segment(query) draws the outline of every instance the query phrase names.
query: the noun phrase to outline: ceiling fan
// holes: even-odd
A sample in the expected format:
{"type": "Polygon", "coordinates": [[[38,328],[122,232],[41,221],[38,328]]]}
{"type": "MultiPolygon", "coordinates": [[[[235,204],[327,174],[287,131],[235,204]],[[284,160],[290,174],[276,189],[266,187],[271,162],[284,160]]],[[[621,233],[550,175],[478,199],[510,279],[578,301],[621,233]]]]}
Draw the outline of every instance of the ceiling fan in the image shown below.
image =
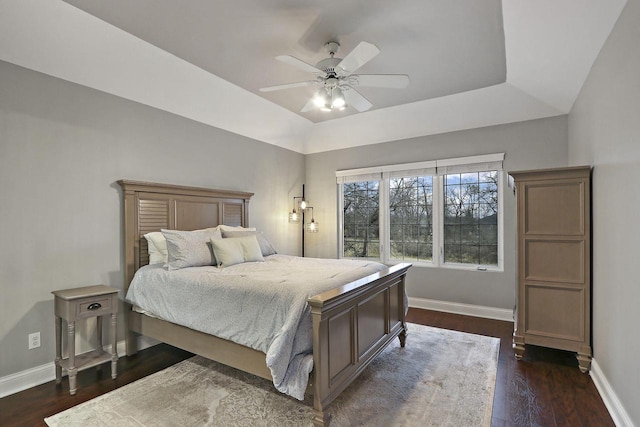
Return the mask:
{"type": "Polygon", "coordinates": [[[355,71],[379,54],[380,50],[373,44],[366,42],[361,42],[348,54],[343,59],[334,57],[340,46],[336,41],[330,41],[324,45],[330,57],[322,60],[314,66],[292,56],[287,55],[275,57],[280,61],[314,74],[316,79],[261,88],[261,92],[267,92],[313,85],[322,85],[315,94],[304,106],[300,112],[307,112],[318,107],[321,111],[344,110],[349,104],[360,112],[369,110],[372,104],[353,87],[406,88],[409,83],[409,75],[395,74],[354,74],[355,71]]]}

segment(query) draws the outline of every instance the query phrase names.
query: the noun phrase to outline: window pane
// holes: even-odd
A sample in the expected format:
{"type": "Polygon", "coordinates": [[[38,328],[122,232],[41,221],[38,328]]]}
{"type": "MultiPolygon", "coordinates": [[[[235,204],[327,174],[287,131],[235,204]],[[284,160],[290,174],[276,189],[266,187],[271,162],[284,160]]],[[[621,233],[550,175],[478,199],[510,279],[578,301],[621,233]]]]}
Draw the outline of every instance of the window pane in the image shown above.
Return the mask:
{"type": "Polygon", "coordinates": [[[390,179],[389,207],[390,217],[390,237],[391,243],[390,258],[396,260],[420,260],[427,261],[432,259],[431,239],[432,228],[433,176],[415,176],[390,179]]]}
{"type": "Polygon", "coordinates": [[[343,216],[344,232],[343,257],[379,257],[379,181],[365,181],[363,182],[347,183],[343,185],[343,201],[344,207],[343,216]]]}
{"type": "Polygon", "coordinates": [[[345,240],[344,243],[344,256],[349,257],[354,257],[355,253],[354,242],[345,240]]]}
{"type": "Polygon", "coordinates": [[[497,242],[498,174],[496,170],[480,172],[445,175],[443,208],[444,214],[444,262],[462,263],[488,265],[497,265],[497,257],[498,249],[497,242]]]}
{"type": "Polygon", "coordinates": [[[462,225],[460,228],[460,242],[466,244],[478,244],[478,225],[462,225]]]}
{"type": "Polygon", "coordinates": [[[459,243],[461,239],[460,234],[460,225],[449,225],[445,224],[444,229],[444,240],[445,244],[450,243],[459,243]]]}
{"type": "Polygon", "coordinates": [[[460,255],[460,246],[458,245],[445,243],[444,248],[444,254],[445,262],[461,262],[460,255]]]}
{"type": "Polygon", "coordinates": [[[423,243],[427,243],[431,244],[432,242],[432,228],[431,224],[429,224],[424,226],[420,226],[418,230],[419,234],[419,239],[418,237],[419,242],[423,243]]]}
{"type": "Polygon", "coordinates": [[[468,245],[460,245],[460,261],[457,262],[465,263],[478,264],[479,262],[479,245],[468,245]]]}
{"type": "Polygon", "coordinates": [[[366,247],[366,257],[373,257],[378,258],[380,257],[379,246],[379,240],[370,240],[366,247]]]}
{"type": "Polygon", "coordinates": [[[345,222],[344,227],[344,231],[345,245],[346,243],[346,239],[350,239],[355,237],[356,233],[356,231],[355,233],[356,228],[354,224],[349,224],[345,222]]]}
{"type": "Polygon", "coordinates": [[[497,256],[497,244],[495,245],[484,245],[479,247],[480,254],[480,264],[489,265],[497,265],[498,261],[497,256]]]}
{"type": "Polygon", "coordinates": [[[430,244],[419,244],[418,247],[418,260],[427,261],[432,261],[432,245],[430,244]]]}
{"type": "Polygon", "coordinates": [[[488,225],[480,224],[478,228],[478,242],[483,245],[489,244],[493,245],[497,245],[497,225],[488,225]]]}
{"type": "Polygon", "coordinates": [[[446,185],[455,185],[460,184],[460,174],[448,174],[450,175],[446,175],[445,178],[446,185]]]}

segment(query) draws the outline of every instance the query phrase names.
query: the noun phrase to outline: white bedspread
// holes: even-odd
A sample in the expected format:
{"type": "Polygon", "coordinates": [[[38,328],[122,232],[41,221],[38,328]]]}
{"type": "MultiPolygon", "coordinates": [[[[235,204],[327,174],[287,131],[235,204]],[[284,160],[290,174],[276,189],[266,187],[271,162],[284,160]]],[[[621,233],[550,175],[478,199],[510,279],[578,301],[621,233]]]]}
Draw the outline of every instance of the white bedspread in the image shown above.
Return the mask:
{"type": "Polygon", "coordinates": [[[266,362],[272,374],[275,387],[280,391],[298,399],[302,400],[313,365],[312,350],[312,323],[307,298],[379,271],[386,267],[382,264],[370,261],[338,260],[294,257],[285,255],[273,255],[265,258],[265,262],[244,263],[220,269],[216,267],[195,267],[169,271],[159,265],[145,266],[136,273],[126,296],[127,301],[163,319],[232,341],[266,353],[266,362]]]}

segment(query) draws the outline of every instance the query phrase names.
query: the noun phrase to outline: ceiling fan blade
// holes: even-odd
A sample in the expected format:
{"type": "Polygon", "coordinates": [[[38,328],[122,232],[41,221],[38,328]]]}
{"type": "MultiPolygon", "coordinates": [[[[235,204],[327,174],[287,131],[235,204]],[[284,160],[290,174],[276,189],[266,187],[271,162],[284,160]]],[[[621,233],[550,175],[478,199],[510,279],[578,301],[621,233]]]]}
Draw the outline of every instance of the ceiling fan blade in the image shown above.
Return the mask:
{"type": "Polygon", "coordinates": [[[269,92],[274,91],[299,87],[307,86],[318,83],[318,81],[316,80],[308,80],[310,81],[305,81],[286,84],[271,86],[258,89],[262,92],[269,92]]]}
{"type": "Polygon", "coordinates": [[[366,87],[393,88],[406,88],[409,83],[409,75],[391,74],[363,74],[361,75],[353,75],[349,76],[349,83],[359,86],[366,87]],[[356,81],[352,83],[352,79],[356,81]]]}
{"type": "Polygon", "coordinates": [[[323,75],[326,73],[318,68],[299,59],[289,55],[276,56],[276,59],[280,61],[298,68],[304,71],[315,73],[319,73],[323,75]]]}
{"type": "Polygon", "coordinates": [[[363,112],[368,110],[372,107],[372,103],[370,102],[362,95],[353,88],[349,88],[349,90],[345,90],[344,94],[347,104],[348,105],[352,106],[360,112],[363,112]]]}
{"type": "Polygon", "coordinates": [[[380,50],[373,44],[362,41],[348,54],[342,60],[335,68],[339,68],[349,73],[353,72],[368,62],[380,53],[380,50]]]}

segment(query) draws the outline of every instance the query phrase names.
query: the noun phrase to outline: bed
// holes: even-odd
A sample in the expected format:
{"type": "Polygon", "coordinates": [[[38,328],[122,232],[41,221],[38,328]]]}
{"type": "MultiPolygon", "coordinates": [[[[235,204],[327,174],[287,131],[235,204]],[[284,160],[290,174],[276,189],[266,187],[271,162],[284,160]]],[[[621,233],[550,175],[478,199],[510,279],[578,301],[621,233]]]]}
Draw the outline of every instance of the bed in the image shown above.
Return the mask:
{"type": "MultiPolygon", "coordinates": [[[[398,337],[404,347],[407,334],[406,323],[405,275],[410,265],[403,262],[322,292],[307,299],[311,314],[313,351],[313,370],[309,379],[308,391],[313,395],[314,417],[314,425],[327,425],[330,416],[329,405],[392,340],[398,337]]],[[[125,294],[137,270],[149,264],[148,247],[144,234],[162,229],[185,230],[199,230],[222,225],[248,227],[248,206],[252,193],[122,180],[118,183],[124,192],[125,294]]],[[[137,339],[139,335],[150,337],[244,371],[274,381],[266,360],[267,354],[244,345],[136,311],[126,303],[126,351],[129,356],[137,352],[137,339]]]]}

